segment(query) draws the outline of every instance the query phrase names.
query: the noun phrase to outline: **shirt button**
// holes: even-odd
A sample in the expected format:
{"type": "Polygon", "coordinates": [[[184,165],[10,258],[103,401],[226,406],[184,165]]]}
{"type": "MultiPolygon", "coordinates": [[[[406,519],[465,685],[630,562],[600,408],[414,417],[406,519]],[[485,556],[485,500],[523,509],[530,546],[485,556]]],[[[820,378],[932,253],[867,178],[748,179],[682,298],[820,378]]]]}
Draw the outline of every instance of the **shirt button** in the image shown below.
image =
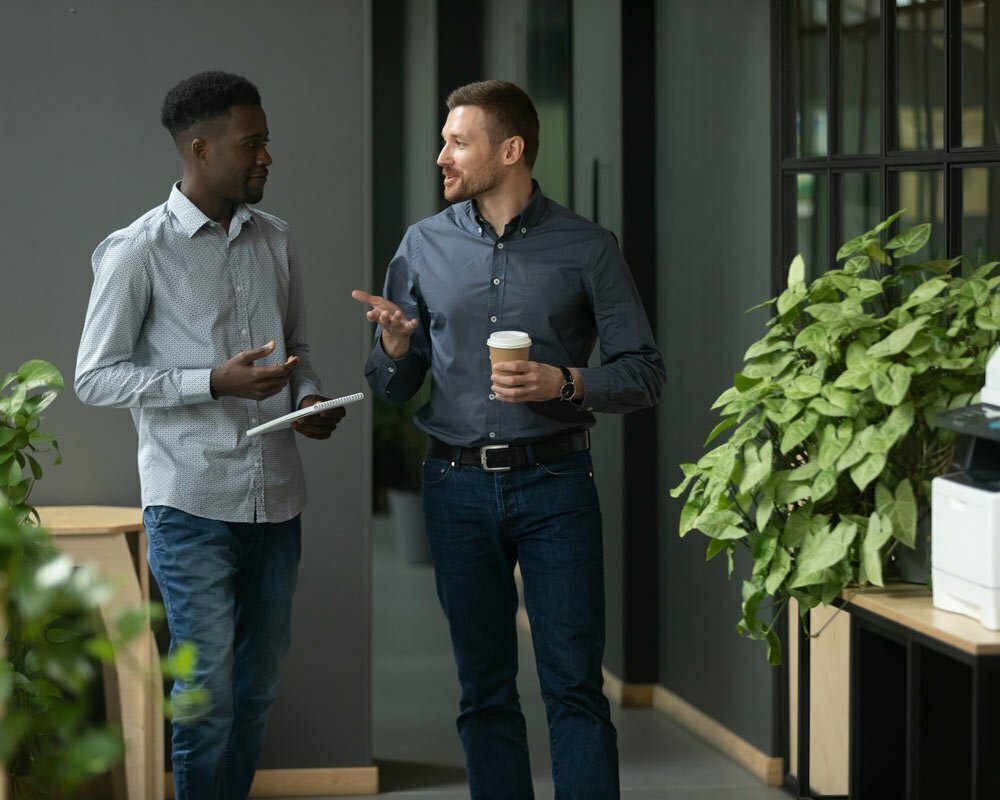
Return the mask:
{"type": "Polygon", "coordinates": [[[479,233],[482,234],[482,227],[479,227],[478,230],[479,233]]]}
{"type": "Polygon", "coordinates": [[[490,319],[490,321],[494,323],[497,322],[497,317],[495,316],[491,316],[490,319]]]}
{"type": "Polygon", "coordinates": [[[490,431],[489,436],[491,439],[496,438],[496,434],[495,432],[491,432],[490,431]]]}
{"type": "Polygon", "coordinates": [[[490,400],[494,400],[495,399],[495,395],[494,393],[490,393],[488,396],[489,401],[490,400]]]}
{"type": "Polygon", "coordinates": [[[393,373],[395,372],[395,368],[391,366],[388,367],[388,371],[389,373],[393,373]]]}
{"type": "Polygon", "coordinates": [[[245,328],[241,330],[241,335],[245,336],[248,334],[248,330],[245,328]]]}
{"type": "Polygon", "coordinates": [[[505,247],[504,246],[502,242],[497,244],[497,248],[501,250],[505,247]]]}
{"type": "Polygon", "coordinates": [[[256,417],[251,417],[251,423],[256,425],[258,420],[256,417]]]}
{"type": "Polygon", "coordinates": [[[524,229],[523,226],[520,231],[522,234],[526,234],[527,231],[525,227],[524,229]]]}
{"type": "Polygon", "coordinates": [[[241,286],[237,286],[236,285],[235,290],[237,293],[241,292],[242,288],[241,286]]]}
{"type": "Polygon", "coordinates": [[[499,278],[494,278],[493,280],[493,284],[495,285],[499,285],[501,281],[500,280],[499,278]]]}

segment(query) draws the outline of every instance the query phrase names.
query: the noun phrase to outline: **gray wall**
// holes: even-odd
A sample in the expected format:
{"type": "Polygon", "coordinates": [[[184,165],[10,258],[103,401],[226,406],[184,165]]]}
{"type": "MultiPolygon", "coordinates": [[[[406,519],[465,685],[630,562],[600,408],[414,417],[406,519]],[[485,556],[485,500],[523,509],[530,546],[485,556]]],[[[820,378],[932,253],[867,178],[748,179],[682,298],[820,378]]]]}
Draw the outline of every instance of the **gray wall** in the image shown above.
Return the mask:
{"type": "MultiPolygon", "coordinates": [[[[307,268],[307,306],[315,363],[329,393],[349,393],[365,387],[361,370],[371,335],[349,289],[369,285],[368,10],[367,0],[297,0],[276,5],[262,0],[157,3],[128,0],[77,0],[67,4],[9,0],[0,6],[0,144],[5,155],[5,190],[0,200],[3,249],[0,259],[0,335],[4,372],[35,356],[53,361],[70,382],[92,278],[89,255],[102,238],[165,200],[180,167],[168,135],[157,122],[164,91],[183,76],[217,67],[245,74],[259,85],[268,117],[275,161],[263,208],[289,220],[307,268]]],[[[286,662],[283,692],[273,713],[263,766],[288,768],[360,765],[371,762],[369,691],[369,576],[370,416],[368,406],[355,406],[330,442],[302,442],[311,500],[304,517],[304,553],[293,628],[293,649],[286,662]]],[[[45,428],[59,435],[66,463],[48,471],[31,500],[37,504],[139,504],[135,434],[128,412],[85,407],[67,390],[46,413],[45,428]]]]}
{"type": "MultiPolygon", "coordinates": [[[[746,309],[770,296],[770,160],[769,3],[734,0],[664,0],[657,4],[657,64],[658,336],[666,361],[669,387],[659,407],[659,472],[665,489],[680,481],[679,463],[697,460],[704,452],[703,441],[719,418],[708,408],[740,368],[745,347],[762,335],[766,312],[743,315],[746,309]]],[[[763,645],[740,638],[734,627],[739,616],[741,576],[748,570],[744,559],[729,582],[723,557],[705,564],[706,538],[695,532],[680,540],[676,535],[680,504],[663,492],[660,518],[663,531],[660,572],[661,618],[660,683],[768,754],[775,753],[773,708],[775,671],[767,665],[763,645]]]]}

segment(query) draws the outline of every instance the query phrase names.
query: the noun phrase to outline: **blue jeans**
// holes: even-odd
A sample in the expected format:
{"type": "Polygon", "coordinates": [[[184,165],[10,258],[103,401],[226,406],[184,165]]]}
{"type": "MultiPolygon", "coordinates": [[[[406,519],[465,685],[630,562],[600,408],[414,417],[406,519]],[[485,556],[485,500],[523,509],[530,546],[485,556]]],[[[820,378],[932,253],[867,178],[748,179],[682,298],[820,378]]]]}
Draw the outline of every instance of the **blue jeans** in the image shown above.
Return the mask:
{"type": "Polygon", "coordinates": [[[201,518],[167,506],[149,506],[143,516],[148,538],[148,562],[163,596],[171,638],[171,651],[183,642],[192,642],[197,649],[197,665],[192,682],[176,682],[173,695],[193,686],[207,690],[209,706],[200,717],[174,718],[172,748],[174,791],[176,800],[241,800],[248,795],[264,739],[268,712],[278,693],[280,660],[289,647],[292,597],[294,593],[301,548],[300,517],[281,523],[230,523],[201,518]]]}
{"type": "Polygon", "coordinates": [[[553,775],[557,800],[607,800],[619,797],[616,733],[602,689],[602,663],[605,640],[603,557],[600,513],[589,452],[583,451],[548,464],[498,473],[428,457],[423,470],[424,506],[439,598],[449,624],[461,691],[458,731],[464,747],[471,794],[474,799],[530,800],[533,796],[525,725],[516,684],[518,666],[515,618],[518,600],[512,571],[519,562],[537,667],[550,733],[553,775]]]}

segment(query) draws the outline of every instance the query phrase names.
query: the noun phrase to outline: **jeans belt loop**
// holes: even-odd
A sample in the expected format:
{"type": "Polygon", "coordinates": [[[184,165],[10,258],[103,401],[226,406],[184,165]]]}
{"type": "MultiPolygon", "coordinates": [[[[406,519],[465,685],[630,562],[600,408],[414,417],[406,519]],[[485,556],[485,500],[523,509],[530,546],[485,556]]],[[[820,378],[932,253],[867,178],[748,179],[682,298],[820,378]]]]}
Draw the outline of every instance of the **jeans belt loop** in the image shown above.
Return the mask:
{"type": "Polygon", "coordinates": [[[501,450],[510,448],[510,444],[500,444],[498,445],[487,445],[479,448],[480,462],[481,466],[484,471],[497,472],[502,472],[511,471],[511,466],[495,467],[490,467],[487,460],[489,451],[501,450]]]}
{"type": "Polygon", "coordinates": [[[531,466],[537,465],[539,462],[536,456],[534,446],[531,444],[526,444],[525,449],[528,461],[528,465],[531,466]]]}

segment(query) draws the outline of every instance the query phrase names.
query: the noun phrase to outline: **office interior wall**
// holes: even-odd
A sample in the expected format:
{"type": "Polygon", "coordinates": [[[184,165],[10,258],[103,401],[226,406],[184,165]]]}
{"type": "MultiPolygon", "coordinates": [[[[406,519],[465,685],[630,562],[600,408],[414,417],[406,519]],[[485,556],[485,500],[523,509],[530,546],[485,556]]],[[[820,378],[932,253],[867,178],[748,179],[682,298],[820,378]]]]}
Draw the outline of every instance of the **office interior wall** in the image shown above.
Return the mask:
{"type": "Polygon", "coordinates": [[[735,631],[741,604],[741,578],[749,572],[749,559],[739,558],[732,580],[727,579],[724,556],[705,564],[706,539],[695,532],[680,540],[677,533],[681,502],[669,499],[666,490],[682,479],[678,464],[701,458],[705,437],[719,419],[710,406],[739,370],[746,347],[762,335],[766,311],[745,315],[743,311],[770,296],[770,151],[769,4],[708,0],[698,3],[664,0],[656,5],[657,85],[658,341],[665,354],[668,380],[659,415],[662,544],[660,558],[660,683],[767,754],[776,754],[774,706],[777,671],[767,665],[763,644],[742,639],[735,631]]]}
{"type": "MultiPolygon", "coordinates": [[[[306,269],[308,324],[315,365],[331,395],[364,390],[362,367],[371,336],[349,290],[368,283],[368,0],[303,0],[277,5],[259,0],[153,3],[124,0],[77,0],[73,3],[36,3],[20,0],[0,4],[0,138],[6,158],[5,187],[0,203],[3,248],[0,254],[0,336],[4,372],[33,357],[54,361],[70,383],[92,279],[90,255],[104,237],[167,199],[171,183],[181,177],[177,155],[158,119],[164,91],[183,77],[204,69],[224,69],[247,75],[259,85],[270,126],[274,164],[262,208],[289,221],[306,269]]],[[[300,441],[307,472],[310,502],[304,516],[304,553],[295,605],[292,650],[285,663],[283,689],[273,712],[262,766],[288,768],[354,766],[371,763],[369,692],[370,633],[369,629],[370,423],[368,406],[355,406],[329,442],[300,441]]],[[[139,504],[135,431],[127,411],[84,407],[68,389],[46,413],[45,428],[58,435],[66,463],[48,469],[31,500],[38,504],[139,504]]]]}

